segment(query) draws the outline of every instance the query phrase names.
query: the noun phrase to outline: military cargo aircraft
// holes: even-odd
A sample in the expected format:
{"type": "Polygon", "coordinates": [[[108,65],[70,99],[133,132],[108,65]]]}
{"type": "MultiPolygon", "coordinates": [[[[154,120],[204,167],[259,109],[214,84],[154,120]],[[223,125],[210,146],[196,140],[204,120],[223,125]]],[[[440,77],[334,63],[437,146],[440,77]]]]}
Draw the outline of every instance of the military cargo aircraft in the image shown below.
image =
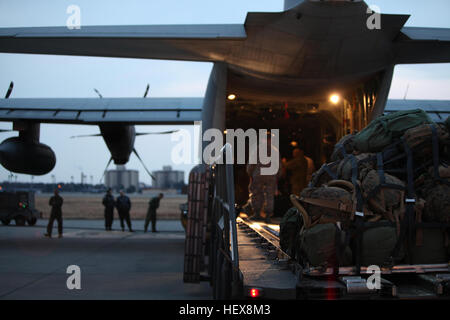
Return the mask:
{"type": "Polygon", "coordinates": [[[218,25],[87,26],[80,29],[69,29],[65,27],[0,28],[0,52],[158,59],[213,62],[213,66],[205,98],[146,98],[86,99],[0,99],[0,121],[12,121],[14,130],[19,131],[19,136],[4,141],[1,148],[1,162],[8,169],[14,172],[38,175],[48,173],[54,166],[55,157],[52,149],[39,141],[39,123],[98,124],[116,164],[126,163],[133,148],[134,124],[189,124],[202,119],[203,130],[213,127],[223,129],[236,125],[243,129],[270,125],[291,130],[299,127],[311,137],[305,147],[316,162],[322,158],[321,137],[331,134],[338,137],[350,131],[362,128],[372,119],[384,112],[395,65],[410,63],[437,63],[450,62],[450,29],[404,27],[409,15],[380,14],[380,29],[368,28],[368,21],[373,13],[364,1],[317,1],[286,0],[283,13],[248,13],[244,24],[218,25]],[[288,111],[291,117],[278,117],[277,113],[288,111]]]}
{"type": "MultiPolygon", "coordinates": [[[[294,141],[301,140],[306,154],[319,166],[327,157],[326,137],[337,139],[350,132],[364,128],[370,121],[385,112],[418,106],[432,112],[435,117],[442,118],[448,114],[448,101],[390,101],[386,110],[387,101],[395,66],[401,64],[450,63],[450,29],[404,27],[410,15],[379,14],[380,27],[367,24],[376,15],[363,0],[285,0],[284,11],[276,13],[248,13],[244,24],[196,25],[94,26],[71,29],[64,27],[0,28],[0,52],[195,61],[214,63],[204,98],[28,99],[0,99],[0,121],[11,121],[19,136],[6,141],[12,146],[0,153],[1,163],[12,171],[38,175],[49,171],[55,154],[39,141],[39,123],[92,124],[111,128],[113,134],[121,126],[127,139],[113,138],[110,142],[119,150],[132,150],[131,126],[137,124],[191,124],[201,120],[203,131],[213,128],[220,129],[259,129],[280,128],[280,154],[285,155],[294,141]]],[[[191,187],[192,195],[204,195],[204,187],[212,197],[189,202],[186,238],[185,282],[201,281],[200,270],[207,267],[217,298],[229,297],[240,282],[238,270],[246,267],[238,263],[235,205],[248,197],[245,167],[236,165],[221,167],[210,184],[201,170],[193,171],[191,187]],[[209,252],[208,266],[203,262],[205,252],[209,252]],[[210,230],[210,239],[205,240],[210,230]]],[[[272,273],[276,280],[275,295],[279,298],[279,272],[270,265],[262,276],[272,273]]],[[[254,270],[254,261],[247,264],[248,270],[254,270]]],[[[258,288],[253,288],[252,296],[258,296],[258,288]]],[[[117,156],[120,162],[126,161],[127,157],[117,156]]],[[[107,129],[100,132],[106,137],[107,129]]]]}

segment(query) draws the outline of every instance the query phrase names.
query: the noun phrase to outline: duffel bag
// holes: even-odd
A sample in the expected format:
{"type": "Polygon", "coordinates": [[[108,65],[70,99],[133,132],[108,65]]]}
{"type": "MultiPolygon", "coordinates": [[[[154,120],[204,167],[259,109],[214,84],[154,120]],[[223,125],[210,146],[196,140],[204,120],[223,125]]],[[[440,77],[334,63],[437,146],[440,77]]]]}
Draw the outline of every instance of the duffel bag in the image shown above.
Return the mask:
{"type": "Polygon", "coordinates": [[[351,264],[351,252],[349,248],[340,249],[345,236],[334,223],[330,223],[328,224],[320,224],[308,229],[302,229],[300,236],[300,257],[303,264],[308,263],[312,266],[335,266],[339,264],[341,266],[347,266],[351,264]]]}
{"type": "MultiPolygon", "coordinates": [[[[384,227],[376,227],[368,229],[363,232],[362,239],[362,252],[361,261],[362,265],[367,266],[376,265],[381,267],[388,259],[392,254],[397,242],[397,232],[395,227],[382,226],[384,227]]],[[[403,252],[401,252],[397,258],[402,260],[403,256],[403,252]]]]}
{"type": "Polygon", "coordinates": [[[422,240],[420,245],[416,245],[412,247],[412,264],[429,264],[444,263],[448,263],[450,258],[448,244],[446,244],[446,236],[442,229],[437,228],[423,228],[422,231],[422,240]]]}
{"type": "Polygon", "coordinates": [[[432,124],[433,122],[426,113],[426,112],[420,109],[415,110],[401,111],[384,116],[379,117],[370,123],[367,127],[357,134],[353,139],[355,149],[361,152],[379,152],[389,145],[395,140],[400,138],[409,129],[425,124],[432,124]]]}

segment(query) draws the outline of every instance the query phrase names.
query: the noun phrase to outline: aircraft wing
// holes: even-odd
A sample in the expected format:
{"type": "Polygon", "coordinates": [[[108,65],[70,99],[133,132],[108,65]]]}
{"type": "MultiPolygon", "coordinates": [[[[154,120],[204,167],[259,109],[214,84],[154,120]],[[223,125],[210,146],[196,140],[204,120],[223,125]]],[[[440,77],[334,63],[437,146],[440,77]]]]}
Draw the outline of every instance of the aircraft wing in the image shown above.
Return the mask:
{"type": "Polygon", "coordinates": [[[228,25],[158,25],[136,26],[87,26],[72,30],[64,27],[0,28],[0,52],[9,53],[21,53],[67,55],[136,58],[196,61],[223,61],[232,48],[247,37],[244,25],[238,24],[228,25]]]}
{"type": "Polygon", "coordinates": [[[144,124],[192,124],[196,121],[201,121],[203,98],[79,98],[18,98],[16,99],[0,99],[0,121],[9,121],[28,120],[46,123],[89,124],[115,123],[144,124]]]}
{"type": "Polygon", "coordinates": [[[440,28],[430,28],[406,27],[401,30],[401,32],[395,44],[395,53],[396,57],[395,62],[397,64],[434,63],[450,63],[450,29],[440,28]]]}
{"type": "Polygon", "coordinates": [[[427,112],[434,122],[441,122],[446,120],[450,115],[450,100],[403,100],[391,99],[387,101],[385,109],[385,113],[390,113],[398,111],[403,111],[415,109],[422,109],[427,112]]]}

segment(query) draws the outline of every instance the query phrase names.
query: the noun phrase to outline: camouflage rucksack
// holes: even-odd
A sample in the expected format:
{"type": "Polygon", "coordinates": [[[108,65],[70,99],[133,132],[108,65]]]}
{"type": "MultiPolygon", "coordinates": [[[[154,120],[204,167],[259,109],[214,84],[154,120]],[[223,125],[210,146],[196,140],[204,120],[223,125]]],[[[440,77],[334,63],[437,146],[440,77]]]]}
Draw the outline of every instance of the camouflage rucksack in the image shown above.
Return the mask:
{"type": "Polygon", "coordinates": [[[337,169],[339,162],[334,162],[326,164],[325,164],[317,171],[312,175],[312,179],[308,187],[319,187],[329,182],[329,181],[337,179],[337,169]]]}
{"type": "Polygon", "coordinates": [[[414,149],[425,144],[431,147],[432,141],[432,137],[433,133],[432,128],[434,126],[438,138],[441,143],[445,141],[449,138],[449,133],[447,129],[444,124],[424,124],[419,126],[411,128],[405,132],[403,138],[410,148],[414,149]]]}
{"type": "Polygon", "coordinates": [[[351,264],[352,260],[351,251],[348,246],[345,246],[345,235],[334,223],[330,223],[326,224],[320,224],[308,229],[302,229],[299,238],[299,259],[303,265],[309,264],[311,266],[320,267],[347,266],[351,264]]]}
{"type": "Polygon", "coordinates": [[[405,183],[399,179],[391,175],[384,173],[384,186],[382,184],[379,172],[375,170],[363,170],[360,174],[361,184],[365,199],[369,207],[374,213],[381,214],[384,218],[389,220],[392,222],[399,222],[399,218],[404,212],[404,198],[405,190],[404,192],[405,183]],[[396,185],[399,188],[395,188],[396,185]]]}
{"type": "MultiPolygon", "coordinates": [[[[450,179],[450,166],[448,165],[441,164],[440,166],[439,164],[438,171],[439,177],[445,179],[450,179]]],[[[427,172],[431,175],[429,176],[434,176],[434,167],[430,167],[427,172]]]]}
{"type": "Polygon", "coordinates": [[[371,122],[368,126],[356,135],[353,140],[355,149],[361,152],[379,152],[399,138],[409,129],[425,124],[432,124],[433,122],[429,117],[426,112],[420,109],[415,110],[401,111],[384,116],[379,117],[371,122]]]}
{"type": "Polygon", "coordinates": [[[433,222],[450,223],[450,186],[446,184],[439,184],[427,189],[425,200],[426,201],[423,216],[424,221],[429,222],[433,222]]]}
{"type": "Polygon", "coordinates": [[[338,161],[342,159],[348,154],[352,154],[354,150],[354,141],[353,143],[354,135],[350,134],[345,136],[335,145],[333,152],[331,156],[331,161],[333,162],[338,161]]]}
{"type": "MultiPolygon", "coordinates": [[[[339,179],[351,181],[353,170],[353,164],[352,157],[346,157],[345,159],[341,160],[338,166],[337,171],[337,175],[339,179]]],[[[366,168],[370,169],[374,168],[374,163],[375,155],[370,153],[362,153],[364,154],[355,155],[354,158],[356,162],[356,166],[358,174],[362,170],[366,168]]]]}
{"type": "Polygon", "coordinates": [[[291,201],[293,202],[294,206],[298,208],[300,212],[304,217],[304,223],[306,228],[318,224],[341,222],[345,224],[349,223],[354,211],[353,204],[353,194],[351,192],[339,187],[329,186],[324,186],[317,188],[307,188],[302,191],[300,198],[292,197],[291,195],[291,201]]]}

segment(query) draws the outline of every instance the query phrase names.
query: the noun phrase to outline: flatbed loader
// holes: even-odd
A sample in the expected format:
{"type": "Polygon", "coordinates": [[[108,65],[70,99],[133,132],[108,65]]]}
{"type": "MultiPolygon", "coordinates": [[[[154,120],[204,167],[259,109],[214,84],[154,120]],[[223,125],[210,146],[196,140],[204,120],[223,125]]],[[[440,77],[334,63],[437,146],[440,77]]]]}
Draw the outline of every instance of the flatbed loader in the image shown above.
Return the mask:
{"type": "MultiPolygon", "coordinates": [[[[388,267],[380,267],[380,287],[374,288],[368,284],[375,271],[366,267],[361,267],[359,271],[356,267],[340,267],[338,271],[330,267],[304,268],[281,249],[279,241],[279,231],[277,226],[250,220],[236,210],[234,200],[233,165],[227,164],[216,164],[210,167],[198,167],[191,174],[189,197],[189,211],[198,214],[188,216],[185,256],[185,282],[209,281],[213,289],[214,299],[341,299],[345,300],[358,299],[450,299],[450,263],[411,265],[395,265],[388,267]]],[[[230,151],[231,146],[227,145],[221,151],[223,156],[230,151]]]]}

